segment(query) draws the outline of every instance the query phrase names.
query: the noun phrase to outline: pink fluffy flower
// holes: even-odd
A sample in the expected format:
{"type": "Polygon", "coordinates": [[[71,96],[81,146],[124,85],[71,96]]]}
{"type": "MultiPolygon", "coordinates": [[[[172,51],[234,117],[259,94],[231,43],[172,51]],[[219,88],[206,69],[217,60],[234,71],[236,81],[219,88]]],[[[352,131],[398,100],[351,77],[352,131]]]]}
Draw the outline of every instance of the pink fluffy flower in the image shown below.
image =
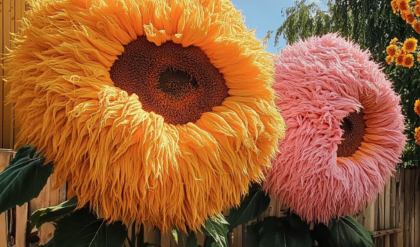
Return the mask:
{"type": "Polygon", "coordinates": [[[322,37],[315,37],[299,42],[284,49],[276,59],[276,83],[274,87],[281,99],[277,101],[288,128],[285,139],[279,144],[281,151],[268,174],[265,189],[288,205],[292,210],[308,221],[327,222],[332,218],[355,213],[376,196],[394,172],[405,144],[406,138],[403,133],[404,129],[404,120],[399,103],[401,98],[392,90],[392,85],[376,63],[370,60],[370,53],[363,51],[356,45],[334,34],[329,34],[322,37]]]}

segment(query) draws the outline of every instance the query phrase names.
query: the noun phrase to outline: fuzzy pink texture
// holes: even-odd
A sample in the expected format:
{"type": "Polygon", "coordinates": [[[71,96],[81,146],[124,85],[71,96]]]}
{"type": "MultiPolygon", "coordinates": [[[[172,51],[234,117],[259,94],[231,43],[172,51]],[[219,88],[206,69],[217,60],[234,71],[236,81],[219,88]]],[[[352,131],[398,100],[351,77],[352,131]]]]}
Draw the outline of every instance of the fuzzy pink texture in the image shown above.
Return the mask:
{"type": "Polygon", "coordinates": [[[332,218],[356,213],[368,202],[375,198],[394,172],[405,144],[406,138],[403,133],[404,129],[404,118],[401,112],[400,97],[393,91],[391,82],[387,80],[379,65],[370,60],[370,53],[362,50],[356,45],[334,34],[330,34],[320,37],[313,37],[285,48],[276,58],[276,81],[274,88],[281,98],[277,103],[286,122],[287,128],[286,137],[280,144],[281,151],[268,174],[265,189],[270,193],[280,199],[296,213],[308,221],[327,222],[332,218]],[[352,111],[363,111],[366,124],[364,139],[358,150],[350,157],[337,157],[337,147],[341,143],[343,131],[339,128],[344,118],[352,111]]]}

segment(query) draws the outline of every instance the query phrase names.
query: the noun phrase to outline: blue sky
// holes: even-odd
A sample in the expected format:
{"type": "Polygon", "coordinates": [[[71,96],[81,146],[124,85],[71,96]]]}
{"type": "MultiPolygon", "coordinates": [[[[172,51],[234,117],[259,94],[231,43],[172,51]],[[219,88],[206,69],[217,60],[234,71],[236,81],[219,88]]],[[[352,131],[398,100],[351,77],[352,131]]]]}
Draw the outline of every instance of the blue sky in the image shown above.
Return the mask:
{"type": "MultiPolygon", "coordinates": [[[[259,39],[263,39],[266,35],[268,30],[276,30],[283,22],[285,18],[281,16],[281,10],[290,7],[294,6],[295,0],[231,0],[237,9],[241,10],[243,15],[245,16],[245,22],[248,28],[252,29],[256,28],[256,34],[259,39]]],[[[285,46],[285,41],[281,39],[278,47],[274,47],[274,37],[272,37],[267,45],[267,50],[272,53],[277,53],[278,49],[285,46]]],[[[309,0],[306,2],[319,2],[319,0],[309,0]]]]}

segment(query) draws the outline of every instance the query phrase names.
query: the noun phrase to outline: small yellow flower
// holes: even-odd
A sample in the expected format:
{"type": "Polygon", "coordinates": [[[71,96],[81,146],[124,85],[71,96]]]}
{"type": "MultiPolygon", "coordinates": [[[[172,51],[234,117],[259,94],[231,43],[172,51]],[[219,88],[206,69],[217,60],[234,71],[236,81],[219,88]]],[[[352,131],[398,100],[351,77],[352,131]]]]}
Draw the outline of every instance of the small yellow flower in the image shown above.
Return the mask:
{"type": "Polygon", "coordinates": [[[409,24],[413,24],[416,19],[414,15],[412,15],[414,14],[410,12],[406,14],[406,22],[409,24]]]}
{"type": "Polygon", "coordinates": [[[414,21],[412,25],[415,31],[420,34],[420,22],[416,21],[414,21]]]}
{"type": "Polygon", "coordinates": [[[390,45],[391,45],[398,41],[398,38],[394,37],[396,38],[394,38],[390,41],[390,45]]]}
{"type": "Polygon", "coordinates": [[[397,51],[396,60],[396,64],[400,66],[402,66],[404,61],[405,55],[406,54],[402,51],[397,51]]]}
{"type": "Polygon", "coordinates": [[[414,9],[414,13],[418,16],[420,16],[420,5],[416,5],[414,9]]]}
{"type": "Polygon", "coordinates": [[[403,46],[404,50],[410,53],[415,51],[417,47],[418,40],[414,38],[410,38],[405,41],[403,46]]]}
{"type": "Polygon", "coordinates": [[[417,100],[416,100],[414,109],[416,113],[416,114],[420,116],[420,99],[419,99],[417,100]]]}
{"type": "Polygon", "coordinates": [[[387,64],[391,64],[393,62],[394,58],[394,56],[390,56],[390,55],[386,57],[386,62],[387,64]]]}
{"type": "Polygon", "coordinates": [[[397,0],[392,0],[391,4],[393,11],[394,14],[396,14],[398,10],[397,0]]]}
{"type": "Polygon", "coordinates": [[[387,54],[391,56],[395,56],[396,54],[396,50],[397,52],[398,48],[396,45],[389,45],[386,49],[387,54]]]}
{"type": "Polygon", "coordinates": [[[414,58],[412,54],[408,54],[404,56],[403,61],[403,65],[404,67],[411,68],[414,64],[414,58]]]}
{"type": "Polygon", "coordinates": [[[420,145],[420,127],[419,127],[415,129],[415,139],[418,145],[420,145]]]}
{"type": "Polygon", "coordinates": [[[409,0],[397,0],[397,5],[399,10],[403,12],[404,11],[409,11],[409,3],[408,5],[409,0]]]}

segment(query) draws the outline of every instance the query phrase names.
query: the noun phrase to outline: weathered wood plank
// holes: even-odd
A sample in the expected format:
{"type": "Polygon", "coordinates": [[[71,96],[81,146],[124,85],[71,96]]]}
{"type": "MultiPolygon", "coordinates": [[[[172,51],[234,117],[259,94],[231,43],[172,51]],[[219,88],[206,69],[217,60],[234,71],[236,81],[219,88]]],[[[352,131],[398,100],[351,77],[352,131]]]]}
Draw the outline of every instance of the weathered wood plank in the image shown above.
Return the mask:
{"type": "Polygon", "coordinates": [[[15,238],[16,242],[16,246],[22,246],[22,247],[26,246],[26,233],[27,229],[28,211],[28,205],[26,202],[22,207],[17,206],[16,209],[16,234],[15,238]]]}
{"type": "Polygon", "coordinates": [[[412,212],[412,194],[413,190],[412,189],[412,185],[411,174],[409,170],[404,171],[405,175],[405,179],[404,196],[404,207],[405,205],[404,212],[404,243],[405,247],[414,247],[412,242],[411,239],[411,233],[410,229],[412,212]]]}
{"type": "MultiPolygon", "coordinates": [[[[391,178],[390,183],[390,188],[389,215],[389,228],[398,228],[396,221],[397,208],[396,207],[396,178],[398,171],[397,172],[394,177],[391,178]]],[[[397,236],[398,235],[394,234],[389,237],[389,241],[387,243],[389,247],[390,247],[394,246],[395,238],[396,240],[397,236]]]]}
{"type": "Polygon", "coordinates": [[[379,237],[392,235],[403,231],[402,230],[401,228],[394,228],[392,229],[378,231],[374,231],[373,234],[374,238],[378,238],[379,237]]]}
{"type": "MultiPolygon", "coordinates": [[[[12,105],[8,105],[4,104],[5,98],[9,91],[9,89],[5,86],[5,82],[2,80],[1,82],[3,90],[2,103],[3,111],[2,120],[3,124],[2,129],[2,148],[13,148],[14,142],[14,134],[13,113],[13,109],[12,105]]],[[[15,31],[15,17],[14,0],[3,0],[3,46],[7,47],[11,47],[11,43],[10,41],[12,37],[11,33],[15,31]]],[[[5,48],[3,48],[3,52],[6,52],[5,48]]]]}
{"type": "Polygon", "coordinates": [[[417,169],[416,172],[414,186],[415,193],[414,194],[415,205],[414,216],[414,225],[413,234],[415,238],[414,241],[414,246],[420,246],[420,169],[417,169]]]}
{"type": "MultiPolygon", "coordinates": [[[[8,229],[7,224],[6,217],[6,213],[2,213],[4,214],[0,214],[0,247],[7,247],[8,232],[7,229],[8,229]]],[[[12,150],[0,150],[0,172],[2,172],[8,165],[10,161],[12,154],[12,150]]]]}
{"type": "MultiPolygon", "coordinates": [[[[383,190],[379,193],[378,198],[377,209],[376,213],[376,217],[375,217],[377,221],[376,224],[376,229],[374,230],[384,230],[385,228],[385,188],[383,188],[383,190]]],[[[376,246],[380,246],[380,247],[384,246],[384,238],[382,237],[374,239],[376,240],[376,246]]]]}
{"type": "MultiPolygon", "coordinates": [[[[404,225],[404,198],[403,194],[404,180],[404,171],[401,167],[397,172],[396,179],[396,209],[397,207],[396,214],[396,227],[399,228],[403,229],[404,225]]],[[[394,245],[392,246],[403,246],[404,242],[404,237],[403,232],[397,234],[395,241],[394,239],[394,245]]]]}
{"type": "MultiPolygon", "coordinates": [[[[390,229],[391,227],[391,192],[392,178],[387,184],[384,191],[384,198],[385,204],[384,211],[384,229],[390,229]]],[[[387,247],[391,247],[390,244],[390,236],[388,235],[386,235],[382,238],[384,238],[384,246],[387,247]]]]}
{"type": "MultiPolygon", "coordinates": [[[[1,65],[0,68],[0,118],[1,119],[0,124],[0,148],[4,148],[3,143],[3,125],[4,113],[3,109],[4,101],[4,88],[3,90],[4,84],[3,79],[4,71],[1,65]]],[[[0,0],[0,15],[1,13],[0,22],[0,28],[2,31],[0,35],[0,65],[4,64],[3,63],[4,45],[3,43],[4,37],[3,38],[4,33],[4,24],[3,20],[4,14],[4,10],[5,0],[0,0]]]]}

